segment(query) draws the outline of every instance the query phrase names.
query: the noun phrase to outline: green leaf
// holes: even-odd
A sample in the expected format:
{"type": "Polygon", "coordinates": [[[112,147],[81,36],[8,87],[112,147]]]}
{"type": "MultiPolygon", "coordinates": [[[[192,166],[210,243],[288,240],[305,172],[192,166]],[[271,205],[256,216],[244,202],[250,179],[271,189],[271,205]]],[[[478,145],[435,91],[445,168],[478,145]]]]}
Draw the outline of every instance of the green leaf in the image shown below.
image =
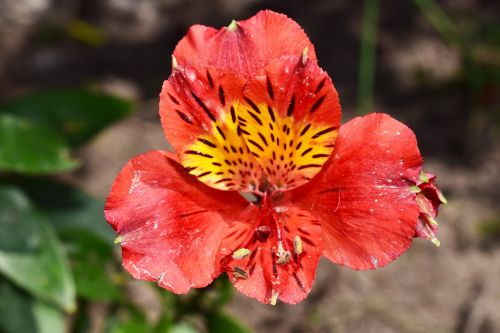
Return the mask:
{"type": "Polygon", "coordinates": [[[107,301],[116,301],[121,300],[122,296],[113,276],[118,276],[115,267],[112,248],[109,244],[104,242],[91,233],[83,231],[70,231],[68,230],[62,233],[62,238],[68,249],[68,254],[75,279],[77,294],[82,297],[90,300],[107,301]]]}
{"type": "Polygon", "coordinates": [[[0,272],[19,287],[42,299],[50,302],[69,312],[74,311],[75,307],[75,291],[73,279],[59,240],[43,215],[36,211],[23,193],[15,188],[0,185],[0,272]]]}
{"type": "Polygon", "coordinates": [[[30,297],[5,281],[0,281],[0,331],[4,333],[63,333],[65,329],[64,317],[60,311],[44,303],[30,297]]]}
{"type": "Polygon", "coordinates": [[[61,172],[75,169],[80,164],[75,160],[71,159],[70,155],[69,148],[59,134],[44,126],[36,124],[16,116],[4,114],[0,114],[0,170],[33,174],[61,172]]]}
{"type": "Polygon", "coordinates": [[[116,333],[153,333],[154,331],[153,327],[148,324],[143,313],[132,307],[126,307],[121,309],[123,310],[127,309],[128,311],[123,313],[119,316],[112,316],[108,317],[108,323],[107,321],[108,328],[105,332],[116,333]]]}
{"type": "Polygon", "coordinates": [[[113,255],[115,233],[105,220],[103,214],[103,202],[92,197],[72,186],[64,184],[48,179],[26,179],[20,185],[28,195],[37,208],[47,216],[52,224],[56,229],[67,250],[76,285],[77,294],[84,298],[92,300],[121,300],[121,295],[117,283],[120,274],[115,271],[116,265],[113,255]]]}
{"type": "Polygon", "coordinates": [[[235,318],[224,313],[220,312],[213,312],[208,314],[206,318],[208,327],[208,333],[219,333],[223,332],[240,333],[252,333],[253,331],[235,318]]]}
{"type": "Polygon", "coordinates": [[[80,146],[89,140],[101,130],[111,124],[123,118],[132,112],[134,108],[134,104],[124,99],[100,93],[82,89],[76,89],[72,90],[56,90],[43,92],[21,98],[1,108],[0,113],[8,113],[23,117],[37,124],[45,125],[52,128],[60,133],[72,147],[80,146]]]}
{"type": "Polygon", "coordinates": [[[103,212],[104,202],[96,199],[80,190],[72,186],[54,181],[50,179],[29,179],[21,184],[22,188],[27,192],[33,202],[43,213],[49,217],[50,221],[55,227],[58,232],[70,231],[78,232],[83,231],[91,233],[108,243],[111,248],[113,245],[113,241],[116,235],[110,225],[105,221],[103,212]]]}

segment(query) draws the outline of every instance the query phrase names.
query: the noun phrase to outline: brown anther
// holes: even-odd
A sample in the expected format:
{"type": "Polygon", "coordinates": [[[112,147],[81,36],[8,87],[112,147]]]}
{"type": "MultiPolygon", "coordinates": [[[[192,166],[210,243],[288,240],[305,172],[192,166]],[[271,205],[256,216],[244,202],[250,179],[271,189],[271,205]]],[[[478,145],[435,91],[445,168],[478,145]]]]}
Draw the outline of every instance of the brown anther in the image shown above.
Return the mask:
{"type": "Polygon", "coordinates": [[[237,266],[236,265],[233,269],[233,275],[235,279],[235,280],[240,279],[247,279],[248,277],[248,273],[244,270],[241,268],[237,266]]]}

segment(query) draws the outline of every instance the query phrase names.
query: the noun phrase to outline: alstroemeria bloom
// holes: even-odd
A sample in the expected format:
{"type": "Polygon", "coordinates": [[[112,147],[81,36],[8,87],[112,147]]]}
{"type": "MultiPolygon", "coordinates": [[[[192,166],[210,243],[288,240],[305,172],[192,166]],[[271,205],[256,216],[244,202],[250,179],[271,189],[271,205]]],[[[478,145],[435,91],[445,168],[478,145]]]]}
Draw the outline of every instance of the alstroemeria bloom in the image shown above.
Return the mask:
{"type": "Polygon", "coordinates": [[[341,112],[337,93],[328,75],[318,66],[313,46],[299,26],[284,15],[265,11],[245,21],[235,22],[219,30],[201,26],[193,26],[174,50],[172,74],[164,84],[160,99],[160,115],[166,137],[177,153],[154,151],[132,158],[116,179],[105,208],[106,218],[117,232],[121,241],[124,267],[136,278],[158,282],[160,286],[177,293],[185,293],[192,287],[204,287],[226,271],[238,290],[265,303],[273,304],[279,299],[288,303],[296,303],[304,299],[311,289],[320,256],[354,269],[372,269],[386,265],[408,249],[415,235],[431,239],[436,236],[428,234],[437,213],[436,188],[430,178],[425,182],[420,179],[422,161],[413,132],[403,124],[384,114],[373,114],[355,119],[340,127],[341,112]],[[250,203],[239,192],[251,192],[257,199],[250,203]]]}

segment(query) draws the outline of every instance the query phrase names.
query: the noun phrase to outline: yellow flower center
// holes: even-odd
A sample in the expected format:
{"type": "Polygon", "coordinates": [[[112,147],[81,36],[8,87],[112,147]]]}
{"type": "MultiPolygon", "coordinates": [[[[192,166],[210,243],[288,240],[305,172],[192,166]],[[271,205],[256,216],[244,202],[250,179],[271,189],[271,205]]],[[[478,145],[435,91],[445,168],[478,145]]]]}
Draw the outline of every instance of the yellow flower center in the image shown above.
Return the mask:
{"type": "MultiPolygon", "coordinates": [[[[189,172],[208,185],[223,190],[236,190],[254,192],[261,192],[278,190],[283,191],[302,185],[318,173],[332,152],[339,128],[327,124],[308,122],[307,116],[299,122],[294,121],[294,101],[292,97],[287,114],[281,117],[271,105],[257,103],[245,97],[242,101],[233,103],[225,113],[212,123],[211,133],[199,137],[182,153],[181,162],[189,172]]],[[[312,107],[317,109],[324,100],[320,97],[312,107]]]]}

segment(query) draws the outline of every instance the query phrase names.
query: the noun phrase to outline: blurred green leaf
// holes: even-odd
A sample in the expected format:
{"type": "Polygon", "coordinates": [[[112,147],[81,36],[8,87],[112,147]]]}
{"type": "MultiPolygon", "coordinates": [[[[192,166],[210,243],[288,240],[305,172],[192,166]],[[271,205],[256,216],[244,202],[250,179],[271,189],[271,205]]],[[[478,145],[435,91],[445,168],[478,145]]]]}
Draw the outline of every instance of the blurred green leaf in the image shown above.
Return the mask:
{"type": "Polygon", "coordinates": [[[132,306],[127,306],[121,309],[122,311],[126,309],[128,311],[116,313],[118,314],[113,316],[108,317],[107,323],[108,327],[105,331],[112,333],[154,333],[154,328],[149,325],[145,318],[144,314],[139,310],[132,306]]]}
{"type": "Polygon", "coordinates": [[[148,324],[144,322],[132,321],[128,321],[130,322],[120,324],[115,327],[111,330],[111,333],[136,333],[140,332],[143,333],[147,333],[152,332],[152,331],[148,324]]]}
{"type": "Polygon", "coordinates": [[[33,300],[32,303],[32,308],[37,324],[38,329],[38,333],[63,333],[66,331],[65,326],[65,319],[62,313],[57,309],[41,301],[33,300]]]}
{"type": "Polygon", "coordinates": [[[76,285],[77,295],[92,300],[119,300],[121,296],[119,289],[113,279],[113,274],[117,274],[112,269],[115,263],[113,253],[115,233],[105,220],[103,214],[103,202],[88,195],[75,187],[49,179],[37,178],[24,180],[21,185],[37,208],[47,216],[56,229],[67,249],[76,285]]]}
{"type": "Polygon", "coordinates": [[[8,113],[23,117],[37,124],[47,125],[58,131],[67,141],[71,146],[76,147],[82,145],[93,137],[101,130],[111,124],[123,118],[132,112],[134,108],[134,104],[124,99],[104,94],[82,89],[76,89],[72,90],[56,90],[43,92],[21,98],[6,105],[0,109],[0,113],[8,113]]]}
{"type": "Polygon", "coordinates": [[[75,20],[70,22],[67,28],[67,33],[73,38],[89,46],[98,47],[104,45],[106,41],[106,37],[103,30],[87,22],[80,20],[75,20]]]}
{"type": "Polygon", "coordinates": [[[0,331],[4,333],[63,333],[65,330],[65,325],[64,318],[61,312],[54,308],[44,303],[30,297],[5,281],[0,281],[0,331]]]}
{"type": "Polygon", "coordinates": [[[209,299],[209,307],[212,309],[220,308],[229,301],[231,300],[234,294],[234,289],[233,285],[230,281],[228,276],[225,274],[223,274],[213,282],[210,288],[213,288],[215,292],[215,296],[211,299],[209,299]]]}
{"type": "Polygon", "coordinates": [[[252,333],[253,331],[235,318],[224,313],[220,312],[212,312],[214,313],[209,313],[206,317],[208,328],[208,333],[252,333]]]}
{"type": "Polygon", "coordinates": [[[493,236],[500,235],[500,216],[494,216],[493,218],[487,219],[483,221],[479,224],[479,230],[482,235],[488,237],[493,236]]]}
{"type": "Polygon", "coordinates": [[[68,254],[75,279],[77,294],[82,297],[90,300],[111,301],[116,301],[121,299],[121,295],[120,290],[117,285],[113,280],[113,274],[118,274],[113,270],[114,264],[112,248],[109,244],[104,242],[91,233],[83,231],[72,231],[68,230],[62,233],[62,238],[68,249],[68,254]]]}
{"type": "Polygon", "coordinates": [[[75,289],[73,279],[59,240],[43,215],[36,211],[23,193],[18,189],[12,187],[0,186],[0,272],[14,283],[23,289],[42,299],[52,302],[68,312],[75,311],[75,289]]]}
{"type": "MultiPolygon", "coordinates": [[[[170,333],[199,333],[199,331],[192,326],[186,323],[182,323],[172,326],[172,327],[169,332],[170,333]]],[[[218,333],[224,333],[222,331],[218,333]]]]}
{"type": "Polygon", "coordinates": [[[40,173],[51,173],[72,170],[78,167],[79,163],[75,160],[71,159],[69,152],[69,148],[59,134],[48,128],[31,122],[14,115],[0,114],[0,170],[35,174],[40,173]]]}
{"type": "Polygon", "coordinates": [[[51,223],[54,225],[58,232],[76,232],[85,231],[93,234],[113,247],[113,241],[116,235],[108,223],[105,221],[103,212],[104,202],[95,198],[72,186],[49,179],[38,178],[36,179],[28,179],[21,184],[22,188],[27,192],[33,202],[43,213],[49,217],[51,223]]]}

